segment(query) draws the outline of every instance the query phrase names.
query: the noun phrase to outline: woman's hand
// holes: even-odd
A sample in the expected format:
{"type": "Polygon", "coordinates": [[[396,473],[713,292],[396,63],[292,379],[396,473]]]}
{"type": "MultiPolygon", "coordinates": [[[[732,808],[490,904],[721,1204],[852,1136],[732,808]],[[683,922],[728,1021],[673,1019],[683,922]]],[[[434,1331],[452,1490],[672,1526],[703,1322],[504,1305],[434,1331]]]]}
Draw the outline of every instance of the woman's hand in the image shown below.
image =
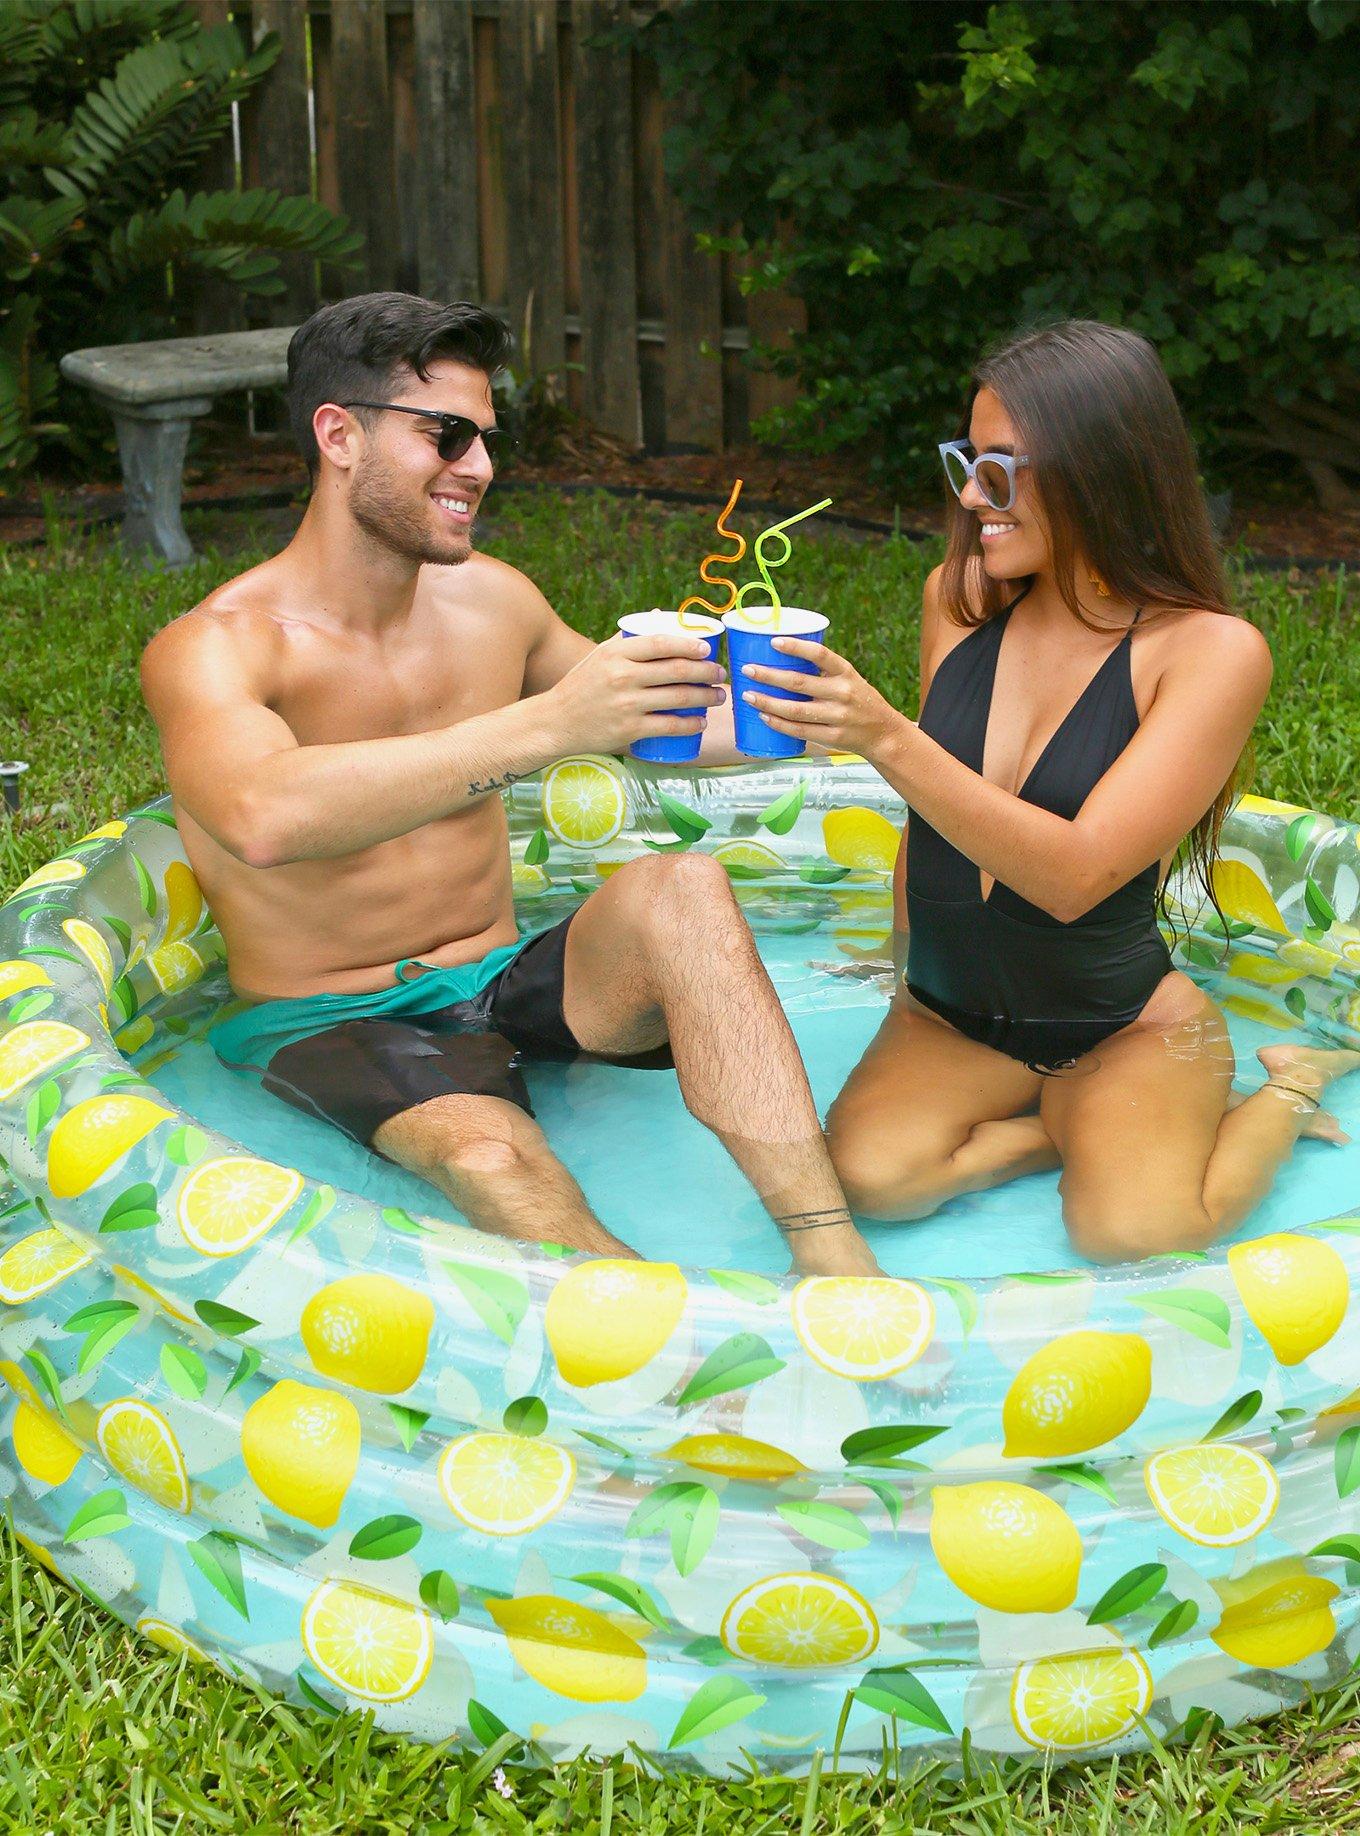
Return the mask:
{"type": "Polygon", "coordinates": [[[828,749],[850,751],[870,759],[895,732],[914,725],[901,714],[844,659],[821,644],[790,637],[773,638],[774,649],[813,662],[821,673],[813,675],[758,665],[745,665],[741,680],[733,683],[733,692],[758,711],[775,731],[828,749]],[[753,691],[750,682],[772,684],[812,698],[808,701],[793,703],[753,691]]]}

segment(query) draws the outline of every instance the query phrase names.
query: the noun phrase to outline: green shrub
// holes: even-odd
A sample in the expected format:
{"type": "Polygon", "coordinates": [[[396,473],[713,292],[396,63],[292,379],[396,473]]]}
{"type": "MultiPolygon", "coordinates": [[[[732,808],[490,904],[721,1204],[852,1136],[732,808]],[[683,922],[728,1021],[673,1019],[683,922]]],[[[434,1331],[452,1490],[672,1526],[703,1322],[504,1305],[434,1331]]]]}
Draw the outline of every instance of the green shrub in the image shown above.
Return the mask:
{"type": "Polygon", "coordinates": [[[81,445],[65,417],[57,359],[72,347],[160,336],[177,330],[177,285],[188,272],[210,275],[257,295],[282,291],[278,254],[296,250],[342,262],[360,243],[342,220],[312,201],[267,190],[186,192],[210,147],[230,129],[231,105],[247,95],[278,56],[278,39],[268,36],[249,54],[233,26],[202,27],[184,0],[0,0],[0,410],[0,477],[28,468],[45,447],[81,445]]]}
{"type": "Polygon", "coordinates": [[[801,399],[766,427],[814,448],[869,444],[896,474],[935,465],[935,442],[952,434],[969,367],[984,343],[1024,322],[1071,315],[1131,324],[1155,340],[1211,463],[1252,448],[1294,453],[1326,496],[1349,496],[1343,473],[1360,474],[1360,178],[1356,155],[1360,8],[1351,0],[1122,0],[1016,0],[1002,5],[880,5],[871,0],[694,0],[659,15],[639,36],[658,61],[676,124],[667,138],[668,167],[694,222],[715,243],[753,256],[747,287],[789,287],[807,301],[808,332],[768,361],[802,380],[801,399]]]}

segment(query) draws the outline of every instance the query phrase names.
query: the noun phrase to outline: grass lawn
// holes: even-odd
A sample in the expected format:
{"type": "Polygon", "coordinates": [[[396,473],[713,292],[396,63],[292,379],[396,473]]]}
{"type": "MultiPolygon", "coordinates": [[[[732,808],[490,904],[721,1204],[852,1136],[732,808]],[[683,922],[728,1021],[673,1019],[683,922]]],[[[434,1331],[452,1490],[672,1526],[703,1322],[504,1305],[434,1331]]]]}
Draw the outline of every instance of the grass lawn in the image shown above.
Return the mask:
{"type": "MultiPolygon", "coordinates": [[[[934,1768],[901,1777],[889,1760],[880,1776],[817,1780],[721,1783],[593,1762],[538,1772],[501,1753],[423,1748],[377,1732],[365,1716],[307,1714],[155,1652],[30,1561],[0,1529],[0,1557],[9,1583],[0,1667],[0,1828],[9,1836],[221,1831],[324,1833],[569,1831],[578,1836],[799,1833],[1020,1832],[1315,1832],[1360,1829],[1360,1682],[1264,1726],[1200,1734],[1194,1747],[1058,1770],[970,1767],[953,1779],[934,1768]]],[[[76,544],[45,554],[0,551],[0,756],[29,760],[21,819],[0,818],[0,894],[83,832],[164,788],[154,736],[137,691],[136,659],[149,634],[264,551],[211,555],[179,574],[140,574],[109,549],[76,544]]],[[[1360,818],[1360,596],[1344,577],[1303,581],[1262,574],[1238,580],[1242,608],[1267,632],[1276,658],[1275,688],[1258,733],[1254,788],[1268,795],[1360,818]]],[[[691,591],[712,524],[705,513],[675,514],[607,499],[504,498],[484,546],[526,569],[570,621],[601,637],[620,615],[691,591]]],[[[931,551],[827,530],[798,541],[784,596],[832,615],[832,640],[899,704],[914,707],[917,606],[931,551]]]]}

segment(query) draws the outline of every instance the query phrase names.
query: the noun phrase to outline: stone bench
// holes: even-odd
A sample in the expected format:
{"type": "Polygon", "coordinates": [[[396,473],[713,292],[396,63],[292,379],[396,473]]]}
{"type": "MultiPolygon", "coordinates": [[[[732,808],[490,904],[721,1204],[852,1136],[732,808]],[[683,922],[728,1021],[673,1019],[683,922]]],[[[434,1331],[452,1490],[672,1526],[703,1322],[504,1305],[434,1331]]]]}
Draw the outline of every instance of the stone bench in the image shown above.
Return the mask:
{"type": "Polygon", "coordinates": [[[192,419],[209,413],[216,396],[238,390],[282,385],[286,379],[286,350],[295,327],[284,327],[93,348],[67,353],[59,368],[68,380],[85,386],[112,414],[117,431],[125,497],[122,539],[128,549],[179,567],[194,554],[182,523],[183,464],[192,419]]]}

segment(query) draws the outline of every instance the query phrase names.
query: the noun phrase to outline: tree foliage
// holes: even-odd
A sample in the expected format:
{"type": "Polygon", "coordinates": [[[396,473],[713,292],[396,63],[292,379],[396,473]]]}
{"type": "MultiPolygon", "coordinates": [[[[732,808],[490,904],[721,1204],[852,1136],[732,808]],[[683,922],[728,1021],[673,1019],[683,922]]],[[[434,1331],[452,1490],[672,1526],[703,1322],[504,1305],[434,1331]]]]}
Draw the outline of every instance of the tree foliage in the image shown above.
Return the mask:
{"type": "Polygon", "coordinates": [[[1132,325],[1154,339],[1211,463],[1237,449],[1270,448],[1295,454],[1324,495],[1341,502],[1360,473],[1360,189],[1356,136],[1360,104],[1360,4],[1347,0],[1005,0],[1001,4],[881,5],[871,0],[689,0],[658,15],[639,35],[659,63],[675,124],[666,142],[669,173],[708,244],[748,256],[747,289],[788,287],[806,300],[808,331],[766,361],[801,378],[801,397],[771,428],[815,448],[869,443],[897,473],[933,463],[935,440],[953,431],[970,364],[987,341],[1022,324],[1072,314],[1132,325]]]}
{"type": "Polygon", "coordinates": [[[203,28],[184,0],[3,0],[0,10],[0,476],[23,471],[46,445],[80,446],[64,413],[58,357],[73,347],[167,335],[176,329],[176,282],[188,273],[208,274],[258,296],[283,290],[278,255],[292,250],[344,262],[360,242],[342,219],[310,200],[266,190],[205,192],[189,190],[209,148],[230,128],[232,104],[244,98],[278,57],[278,39],[267,37],[249,53],[233,25],[203,28]]]}

